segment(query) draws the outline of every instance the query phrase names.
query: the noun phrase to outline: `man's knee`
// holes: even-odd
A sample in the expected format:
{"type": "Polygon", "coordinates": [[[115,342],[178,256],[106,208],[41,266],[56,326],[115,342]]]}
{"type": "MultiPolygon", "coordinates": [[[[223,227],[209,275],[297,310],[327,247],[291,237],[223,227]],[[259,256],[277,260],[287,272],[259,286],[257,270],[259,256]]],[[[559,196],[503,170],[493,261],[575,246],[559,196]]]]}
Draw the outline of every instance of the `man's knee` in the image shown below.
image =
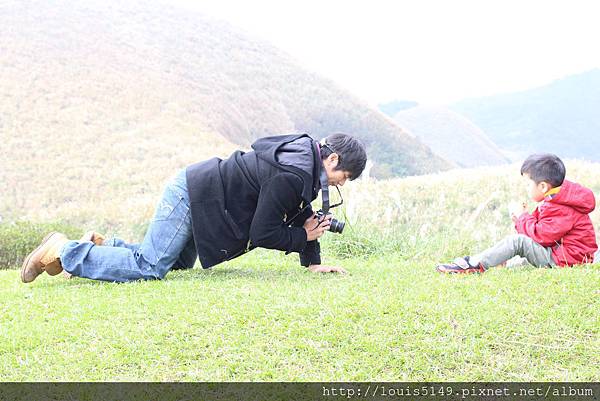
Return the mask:
{"type": "Polygon", "coordinates": [[[152,280],[161,280],[165,277],[169,270],[165,271],[164,271],[156,269],[152,269],[150,270],[146,270],[142,271],[142,279],[147,281],[152,280]]]}
{"type": "Polygon", "coordinates": [[[155,279],[157,279],[162,280],[170,270],[170,267],[167,267],[163,265],[156,265],[158,266],[154,266],[153,273],[155,279]]]}
{"type": "Polygon", "coordinates": [[[152,263],[147,260],[141,253],[138,253],[137,261],[141,271],[144,280],[159,280],[163,279],[170,270],[170,266],[166,266],[163,260],[159,259],[156,263],[152,263]]]}

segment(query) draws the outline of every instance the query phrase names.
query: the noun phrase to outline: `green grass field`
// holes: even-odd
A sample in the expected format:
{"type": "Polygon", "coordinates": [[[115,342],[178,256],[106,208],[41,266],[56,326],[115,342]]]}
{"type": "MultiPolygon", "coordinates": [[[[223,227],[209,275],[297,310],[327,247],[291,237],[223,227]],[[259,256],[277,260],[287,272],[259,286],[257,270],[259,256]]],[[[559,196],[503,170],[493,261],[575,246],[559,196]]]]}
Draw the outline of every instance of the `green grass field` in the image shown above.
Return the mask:
{"type": "Polygon", "coordinates": [[[44,276],[31,285],[20,284],[17,271],[0,271],[1,338],[0,347],[0,381],[144,380],[257,381],[427,380],[596,381],[600,378],[600,268],[596,266],[554,270],[529,268],[497,269],[478,276],[452,277],[437,274],[428,260],[403,260],[399,255],[340,261],[351,273],[345,276],[312,274],[297,265],[294,257],[281,258],[277,252],[257,251],[233,263],[206,271],[198,269],[170,273],[164,281],[117,284],[44,276]]]}
{"type": "MultiPolygon", "coordinates": [[[[313,274],[299,266],[296,255],[284,256],[282,252],[259,250],[210,270],[171,271],[163,281],[117,284],[42,275],[30,285],[21,284],[17,269],[0,269],[0,381],[122,381],[135,380],[168,381],[505,381],[600,381],[600,264],[561,269],[497,268],[480,275],[461,277],[438,275],[434,264],[484,249],[513,231],[505,209],[507,201],[523,199],[525,191],[515,166],[497,168],[453,171],[436,175],[381,181],[356,181],[344,187],[345,210],[336,216],[349,222],[342,235],[327,233],[323,241],[323,263],[340,265],[350,271],[349,275],[313,274]]],[[[570,178],[600,192],[600,176],[597,164],[572,162],[567,165],[570,178]]],[[[0,237],[0,247],[22,252],[41,238],[28,242],[27,234],[16,235],[28,226],[5,225],[0,237]],[[16,238],[13,249],[5,244],[16,238]]],[[[119,226],[143,227],[143,220],[119,221],[119,226]]],[[[83,231],[92,228],[87,221],[70,221],[83,231]]],[[[600,215],[594,211],[591,218],[600,227],[600,215]]],[[[21,260],[23,256],[12,258],[5,254],[3,261],[21,260]]],[[[145,201],[151,210],[154,193],[145,201]]]]}

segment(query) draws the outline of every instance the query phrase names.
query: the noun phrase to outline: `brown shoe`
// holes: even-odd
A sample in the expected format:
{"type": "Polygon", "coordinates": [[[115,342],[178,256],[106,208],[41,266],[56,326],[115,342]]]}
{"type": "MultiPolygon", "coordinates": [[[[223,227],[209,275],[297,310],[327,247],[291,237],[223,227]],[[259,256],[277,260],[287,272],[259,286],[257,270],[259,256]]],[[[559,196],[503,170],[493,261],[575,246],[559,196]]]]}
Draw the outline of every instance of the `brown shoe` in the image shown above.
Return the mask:
{"type": "Polygon", "coordinates": [[[34,281],[37,277],[45,271],[50,275],[57,275],[63,270],[59,258],[61,249],[69,240],[65,235],[57,232],[52,232],[45,237],[37,248],[26,257],[21,269],[21,278],[22,282],[27,283],[34,281]]]}
{"type": "MultiPolygon", "coordinates": [[[[101,234],[94,231],[89,231],[85,233],[82,236],[79,241],[82,242],[92,242],[96,245],[98,246],[102,246],[104,244],[105,236],[101,234]]],[[[68,279],[72,278],[72,274],[68,272],[65,270],[63,270],[63,276],[68,279]]],[[[58,261],[54,263],[61,263],[58,261]]]]}
{"type": "Polygon", "coordinates": [[[101,234],[94,231],[88,231],[83,235],[79,241],[84,242],[88,241],[92,242],[96,245],[100,246],[104,244],[105,236],[101,234]]]}

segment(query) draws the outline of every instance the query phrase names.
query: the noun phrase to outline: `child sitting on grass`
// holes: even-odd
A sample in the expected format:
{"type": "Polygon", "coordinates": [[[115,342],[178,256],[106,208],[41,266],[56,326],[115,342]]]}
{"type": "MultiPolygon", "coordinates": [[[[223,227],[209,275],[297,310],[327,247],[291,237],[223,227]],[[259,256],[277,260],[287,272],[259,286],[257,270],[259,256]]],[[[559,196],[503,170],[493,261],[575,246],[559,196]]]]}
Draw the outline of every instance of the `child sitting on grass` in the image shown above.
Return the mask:
{"type": "Polygon", "coordinates": [[[541,202],[532,214],[526,212],[524,204],[520,211],[511,215],[518,234],[509,236],[492,247],[476,255],[456,258],[453,263],[437,265],[436,270],[443,273],[483,273],[490,267],[500,265],[517,255],[526,258],[531,265],[538,267],[561,267],[587,263],[593,263],[597,246],[595,232],[589,214],[595,207],[595,197],[590,189],[564,179],[566,171],[564,164],[557,156],[550,154],[538,154],[527,157],[521,168],[521,174],[527,182],[529,197],[536,202],[541,202]]]}

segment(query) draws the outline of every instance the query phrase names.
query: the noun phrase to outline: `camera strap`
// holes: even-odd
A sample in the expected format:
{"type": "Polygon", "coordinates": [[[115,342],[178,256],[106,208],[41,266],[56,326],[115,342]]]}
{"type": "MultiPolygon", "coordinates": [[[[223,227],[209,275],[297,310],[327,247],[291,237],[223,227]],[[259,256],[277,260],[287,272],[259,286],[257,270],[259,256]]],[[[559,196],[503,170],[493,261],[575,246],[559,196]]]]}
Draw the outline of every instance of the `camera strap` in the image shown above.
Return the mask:
{"type": "MultiPolygon", "coordinates": [[[[329,190],[328,179],[327,174],[324,168],[322,167],[320,177],[322,202],[322,210],[326,216],[330,208],[329,197],[329,190]]],[[[283,223],[286,225],[291,225],[294,220],[310,206],[310,202],[308,204],[301,208],[301,210],[292,217],[288,219],[283,223]]]]}
{"type": "Polygon", "coordinates": [[[289,218],[284,221],[284,225],[291,226],[296,218],[306,210],[310,205],[310,203],[304,205],[295,215],[290,218],[289,218]]]}
{"type": "Polygon", "coordinates": [[[327,214],[330,208],[329,197],[329,187],[327,174],[325,168],[322,168],[320,176],[321,189],[322,201],[322,211],[326,214],[327,214]]]}

